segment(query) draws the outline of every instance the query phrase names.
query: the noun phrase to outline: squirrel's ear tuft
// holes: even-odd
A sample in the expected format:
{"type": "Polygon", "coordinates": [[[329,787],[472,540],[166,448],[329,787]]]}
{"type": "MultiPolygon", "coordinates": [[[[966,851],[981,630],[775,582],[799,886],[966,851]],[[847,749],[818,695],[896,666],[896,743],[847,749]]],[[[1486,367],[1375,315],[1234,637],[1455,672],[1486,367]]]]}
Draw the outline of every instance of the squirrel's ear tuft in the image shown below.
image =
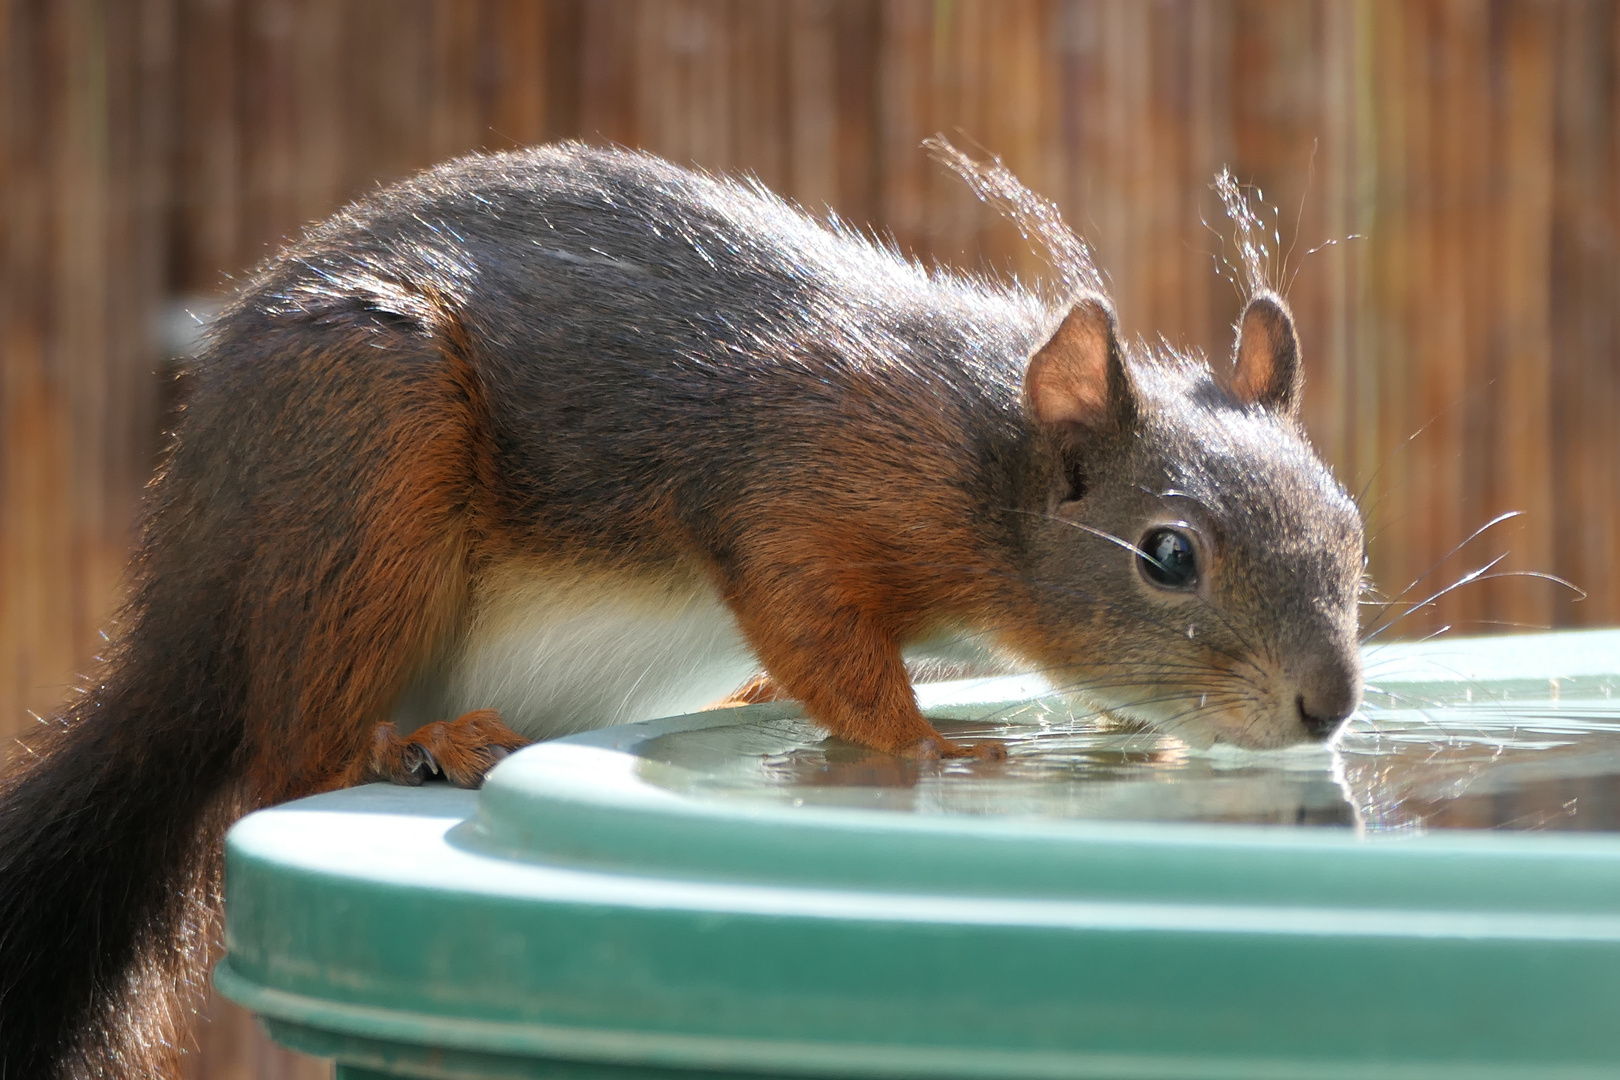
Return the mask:
{"type": "Polygon", "coordinates": [[[1077,300],[1047,341],[1030,357],[1024,377],[1024,397],[1031,416],[1042,426],[1075,425],[1094,427],[1109,423],[1126,428],[1135,417],[1135,399],[1119,342],[1116,318],[1106,298],[1090,294],[1077,300]]]}
{"type": "Polygon", "coordinates": [[[1241,404],[1257,404],[1285,416],[1295,416],[1300,406],[1303,376],[1298,339],[1288,307],[1277,294],[1267,292],[1254,297],[1246,307],[1238,323],[1230,391],[1241,404]]]}

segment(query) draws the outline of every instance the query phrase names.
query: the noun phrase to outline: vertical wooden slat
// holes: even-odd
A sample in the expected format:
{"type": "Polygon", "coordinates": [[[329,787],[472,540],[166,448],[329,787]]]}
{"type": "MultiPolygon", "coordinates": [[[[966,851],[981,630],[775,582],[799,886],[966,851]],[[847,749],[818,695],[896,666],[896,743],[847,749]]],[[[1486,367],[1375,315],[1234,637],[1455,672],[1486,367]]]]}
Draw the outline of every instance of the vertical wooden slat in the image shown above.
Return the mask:
{"type": "MultiPolygon", "coordinates": [[[[974,3],[979,37],[984,46],[976,112],[983,134],[974,134],[1031,187],[1050,190],[1043,146],[1047,144],[1046,132],[1055,112],[1053,95],[1047,92],[1048,74],[1041,37],[1044,5],[1035,0],[1022,0],[1011,4],[974,3]]],[[[979,209],[978,216],[982,224],[977,245],[986,261],[1004,272],[1012,272],[1029,281],[1048,273],[1043,262],[1020,235],[986,207],[979,209]]]]}
{"type": "Polygon", "coordinates": [[[486,69],[479,51],[479,27],[482,4],[460,0],[434,0],[428,22],[429,74],[423,86],[428,130],[426,156],[409,164],[414,168],[476,148],[488,148],[492,140],[480,107],[481,85],[486,69]]]}
{"type": "Polygon", "coordinates": [[[350,193],[344,189],[345,128],[344,119],[348,106],[343,72],[349,60],[345,50],[345,24],[343,7],[323,0],[300,0],[294,19],[293,98],[296,167],[293,182],[292,214],[299,228],[328,213],[350,193]]]}
{"type": "Polygon", "coordinates": [[[167,357],[162,355],[155,324],[167,292],[174,221],[174,155],[176,142],[178,25],[176,0],[142,0],[128,5],[109,5],[110,41],[129,43],[129,48],[114,47],[109,54],[123,58],[110,85],[111,105],[116,111],[112,122],[114,223],[108,254],[110,269],[108,362],[113,406],[105,420],[109,452],[106,523],[109,564],[105,571],[108,588],[93,583],[91,593],[113,596],[112,588],[121,577],[139,493],[151,471],[158,447],[167,357]]]}
{"type": "Polygon", "coordinates": [[[1109,220],[1108,207],[1104,205],[1107,189],[1099,183],[1103,121],[1102,100],[1101,20],[1098,0],[1060,0],[1056,16],[1057,77],[1060,104],[1053,137],[1060,142],[1060,151],[1056,156],[1061,179],[1049,194],[1063,204],[1068,222],[1101,252],[1104,241],[1099,222],[1109,220]]]}
{"type": "MultiPolygon", "coordinates": [[[[1396,598],[1414,574],[1408,539],[1417,525],[1405,511],[1411,491],[1410,473],[1417,458],[1409,440],[1412,435],[1409,380],[1417,359],[1407,330],[1412,282],[1420,279],[1412,260],[1413,220],[1410,191],[1415,179],[1410,153],[1413,102],[1405,92],[1410,79],[1411,26],[1405,8],[1385,4],[1375,9],[1375,34],[1380,44],[1371,63],[1371,95],[1377,118],[1374,145],[1379,166],[1374,227],[1366,242],[1372,273],[1377,334],[1366,362],[1383,375],[1371,402],[1377,419],[1356,488],[1366,522],[1371,575],[1385,598],[1396,598]]],[[[1369,631],[1393,614],[1383,609],[1369,609],[1369,631]]]]}
{"type": "Polygon", "coordinates": [[[458,108],[451,102],[432,101],[439,66],[455,48],[436,39],[437,5],[431,0],[351,0],[343,5],[344,57],[339,69],[344,106],[342,132],[343,191],[357,194],[431,163],[439,146],[450,152],[458,108]]]}
{"type": "MultiPolygon", "coordinates": [[[[46,355],[51,394],[61,400],[69,434],[66,577],[54,602],[67,608],[70,662],[82,662],[95,630],[90,615],[90,570],[99,554],[106,503],[105,464],[108,456],[103,420],[109,409],[106,355],[109,280],[104,256],[109,223],[107,117],[108,102],[106,25],[100,5],[90,0],[74,0],[55,7],[60,65],[51,167],[53,178],[49,242],[54,254],[47,312],[50,342],[46,355]]],[[[69,688],[59,683],[58,696],[69,688]]]]}
{"type": "Polygon", "coordinates": [[[631,121],[629,130],[634,132],[633,145],[681,160],[688,140],[684,124],[676,123],[677,118],[685,119],[686,110],[681,107],[688,88],[676,80],[677,70],[670,65],[667,49],[668,27],[674,16],[670,6],[658,0],[641,0],[634,9],[634,18],[630,25],[631,57],[635,75],[629,104],[631,121]]]}
{"type": "MultiPolygon", "coordinates": [[[[1426,565],[1436,561],[1485,520],[1477,488],[1478,428],[1486,383],[1485,357],[1469,349],[1470,320],[1484,313],[1477,297],[1480,268],[1473,263],[1471,248],[1482,223],[1490,220],[1477,180],[1479,158],[1488,152],[1489,127],[1468,128],[1462,103],[1489,94],[1490,86],[1482,84],[1490,40],[1489,8],[1469,0],[1438,4],[1434,26],[1447,40],[1449,48],[1427,50],[1432,91],[1428,153],[1431,157],[1426,220],[1432,271],[1414,329],[1427,350],[1418,405],[1427,430],[1421,437],[1429,458],[1422,511],[1426,540],[1423,553],[1426,565]]],[[[1451,618],[1474,629],[1480,616],[1480,586],[1471,586],[1447,598],[1451,618]]],[[[1456,559],[1443,561],[1433,584],[1437,587],[1457,576],[1456,559]]],[[[1460,553],[1460,560],[1476,559],[1490,545],[1489,539],[1460,553]]]]}
{"type": "Polygon", "coordinates": [[[893,0],[880,6],[879,25],[877,111],[880,190],[876,216],[904,252],[915,253],[925,242],[925,204],[928,164],[920,143],[931,134],[928,95],[933,23],[932,0],[893,0]]]}
{"type": "Polygon", "coordinates": [[[1154,180],[1151,141],[1139,136],[1146,130],[1151,71],[1142,60],[1148,49],[1151,8],[1124,0],[1105,0],[1101,41],[1105,84],[1094,104],[1106,115],[1105,140],[1098,148],[1100,171],[1106,179],[1099,190],[1098,210],[1103,214],[1098,234],[1100,253],[1111,277],[1122,326],[1128,336],[1136,337],[1153,332],[1148,265],[1151,241],[1145,215],[1135,207],[1138,192],[1150,192],[1154,180]]]}
{"type": "Polygon", "coordinates": [[[1182,346],[1205,346],[1214,363],[1223,363],[1229,347],[1228,313],[1236,302],[1231,290],[1221,281],[1211,256],[1215,240],[1202,223],[1207,214],[1220,215],[1212,206],[1208,188],[1217,169],[1233,161],[1231,83],[1231,5],[1227,0],[1193,1],[1183,14],[1186,20],[1185,52],[1187,121],[1182,136],[1185,156],[1174,185],[1184,240],[1165,256],[1180,261],[1185,285],[1178,304],[1186,311],[1176,338],[1182,346]]]}
{"type": "MultiPolygon", "coordinates": [[[[1499,463],[1492,510],[1522,510],[1526,516],[1513,539],[1515,562],[1519,568],[1537,569],[1552,566],[1553,542],[1550,292],[1553,185],[1553,47],[1550,6],[1518,5],[1505,9],[1501,79],[1500,134],[1502,190],[1500,251],[1513,254],[1499,259],[1501,330],[1495,416],[1513,416],[1512,423],[1498,428],[1499,463]]],[[[1551,623],[1555,596],[1540,582],[1526,582],[1511,590],[1499,588],[1500,606],[1516,611],[1518,620],[1543,625],[1551,623]]]]}
{"type": "Polygon", "coordinates": [[[843,217],[859,226],[873,221],[878,211],[879,165],[881,159],[877,147],[877,70],[879,12],[874,0],[835,0],[832,16],[836,173],[834,203],[843,217]]]}
{"type": "Polygon", "coordinates": [[[180,18],[184,62],[180,65],[183,139],[180,149],[180,248],[178,264],[184,277],[175,284],[189,292],[212,292],[224,285],[222,274],[238,267],[239,236],[240,164],[236,105],[238,84],[235,73],[237,3],[233,0],[183,0],[180,18]]]}
{"type": "Polygon", "coordinates": [[[581,19],[582,59],[581,67],[580,132],[587,139],[636,144],[636,136],[631,115],[631,103],[638,79],[631,63],[635,5],[633,0],[594,0],[584,6],[581,19]]]}
{"type": "MultiPolygon", "coordinates": [[[[1446,55],[1458,70],[1438,110],[1443,121],[1445,203],[1438,213],[1449,268],[1455,278],[1453,312],[1441,317],[1458,358],[1457,404],[1448,412],[1460,422],[1455,496],[1448,503],[1457,508],[1454,517],[1430,539],[1437,559],[1494,516],[1489,489],[1492,455],[1500,449],[1503,435],[1491,404],[1496,347],[1500,344],[1497,269],[1502,248],[1497,208],[1503,192],[1493,190],[1494,156],[1503,152],[1488,109],[1477,106],[1501,92],[1498,45],[1501,29],[1486,6],[1471,2],[1449,18],[1458,29],[1446,55]]],[[[1524,614],[1495,609],[1491,582],[1464,587],[1447,596],[1443,623],[1465,632],[1479,632],[1507,622],[1525,622],[1524,614]]],[[[1448,562],[1437,586],[1447,584],[1513,545],[1516,525],[1474,541],[1448,562]]],[[[1526,594],[1523,589],[1495,592],[1495,598],[1526,594]]]]}
{"type": "Polygon", "coordinates": [[[242,191],[240,228],[242,248],[239,258],[247,261],[263,256],[295,234],[300,223],[298,187],[298,116],[296,108],[296,22],[299,12],[295,0],[244,0],[240,19],[241,61],[240,125],[246,135],[241,144],[242,191]]]}
{"type": "MultiPolygon", "coordinates": [[[[951,91],[945,100],[951,110],[944,126],[977,156],[1003,155],[1001,148],[991,142],[997,133],[993,116],[996,73],[996,57],[1004,45],[1001,21],[1014,5],[997,5],[992,0],[956,0],[951,26],[951,63],[938,72],[951,91]]],[[[935,168],[941,198],[959,209],[945,218],[958,224],[953,247],[939,253],[953,264],[1004,275],[1011,270],[1008,259],[1012,246],[1001,229],[997,214],[976,200],[968,197],[956,176],[935,168]]]]}
{"type": "MultiPolygon", "coordinates": [[[[1604,69],[1607,86],[1608,116],[1612,141],[1606,163],[1607,215],[1616,238],[1616,247],[1620,249],[1620,138],[1614,138],[1614,125],[1620,121],[1620,17],[1615,17],[1605,38],[1609,46],[1604,69]]],[[[1620,415],[1620,317],[1612,321],[1607,366],[1611,393],[1605,398],[1599,395],[1591,402],[1589,416],[1599,412],[1605,419],[1620,415]]],[[[1609,559],[1611,570],[1606,600],[1601,593],[1596,598],[1598,603],[1585,610],[1585,618],[1591,623],[1620,621],[1620,574],[1609,559]]],[[[1609,435],[1612,486],[1581,493],[1580,499],[1614,497],[1614,505],[1620,506],[1620,464],[1614,464],[1620,456],[1620,427],[1606,419],[1598,427],[1609,435]]],[[[1612,288],[1597,300],[1612,313],[1620,312],[1620,266],[1610,262],[1609,271],[1612,288]]],[[[1612,548],[1614,536],[1620,535],[1620,522],[1600,543],[1612,548]]],[[[1594,558],[1604,558],[1601,548],[1594,552],[1594,558]]],[[[1600,356],[1596,362],[1601,365],[1604,361],[1600,356]]],[[[1579,513],[1573,506],[1570,513],[1579,513]]]]}
{"type": "Polygon", "coordinates": [[[781,2],[757,3],[752,0],[734,0],[729,19],[733,107],[731,140],[736,154],[735,168],[750,171],[773,190],[785,190],[788,178],[788,51],[790,47],[786,6],[781,2]]]}
{"type": "Polygon", "coordinates": [[[1321,231],[1291,238],[1293,265],[1284,270],[1317,287],[1315,302],[1317,351],[1308,355],[1307,424],[1325,457],[1345,479],[1353,479],[1352,434],[1355,421],[1351,375],[1351,354],[1355,347],[1351,276],[1351,221],[1359,216],[1355,180],[1357,120],[1357,50],[1362,4],[1351,3],[1329,6],[1322,13],[1321,35],[1323,54],[1321,133],[1313,163],[1321,231]],[[1311,256],[1311,248],[1329,241],[1336,242],[1311,256]]]}
{"type": "Polygon", "coordinates": [[[546,137],[550,139],[578,137],[581,133],[581,103],[584,92],[582,65],[585,59],[583,10],[588,1],[594,6],[595,0],[545,0],[545,51],[546,137]]]}
{"type": "Polygon", "coordinates": [[[485,7],[480,33],[480,53],[486,57],[487,68],[479,73],[480,89],[487,98],[483,110],[487,116],[485,141],[493,149],[535,144],[545,140],[549,104],[547,98],[547,5],[530,0],[496,0],[485,7]]]}
{"type": "Polygon", "coordinates": [[[1187,28],[1186,11],[1171,3],[1145,8],[1143,48],[1148,59],[1142,82],[1142,114],[1134,141],[1143,148],[1142,173],[1147,182],[1135,194],[1142,227],[1133,256],[1138,262],[1139,302],[1142,306],[1135,316],[1156,347],[1166,341],[1183,346],[1191,344],[1180,303],[1186,252],[1174,250],[1180,246],[1183,190],[1178,178],[1182,167],[1182,119],[1187,108],[1188,74],[1183,49],[1187,28]]]}
{"type": "MultiPolygon", "coordinates": [[[[1444,447],[1443,431],[1434,430],[1440,421],[1423,386],[1435,360],[1428,329],[1434,325],[1432,305],[1418,290],[1428,291],[1435,279],[1430,239],[1433,171],[1431,164],[1433,140],[1430,105],[1431,76],[1427,5],[1401,6],[1397,15],[1403,44],[1397,93],[1403,116],[1401,154],[1405,162],[1403,182],[1397,193],[1404,227],[1392,256],[1402,263],[1405,283],[1398,296],[1394,332],[1405,347],[1410,363],[1395,371],[1396,380],[1386,401],[1394,423],[1387,444],[1400,450],[1406,459],[1391,482],[1377,528],[1397,553],[1394,579],[1386,581],[1385,588],[1394,597],[1409,589],[1412,598],[1421,598],[1433,581],[1431,535],[1428,510],[1438,498],[1451,498],[1454,493],[1441,493],[1434,483],[1435,447],[1444,447]]],[[[1421,635],[1437,624],[1429,611],[1418,611],[1400,632],[1421,635]]]]}
{"type": "Polygon", "coordinates": [[[733,142],[731,48],[722,0],[682,0],[678,3],[645,3],[638,9],[636,40],[637,91],[635,100],[636,129],[643,134],[638,145],[679,162],[721,170],[734,166],[733,142]]]}
{"type": "MultiPolygon", "coordinates": [[[[928,46],[928,85],[925,96],[928,133],[939,133],[975,155],[985,152],[984,134],[970,103],[964,103],[963,83],[974,58],[972,48],[975,10],[956,2],[933,5],[928,46]]],[[[939,167],[929,164],[923,170],[922,254],[950,263],[972,266],[968,258],[979,220],[980,209],[958,180],[939,167]]]]}
{"type": "Polygon", "coordinates": [[[1380,226],[1380,182],[1383,145],[1380,139],[1379,8],[1374,0],[1356,0],[1351,78],[1354,97],[1354,139],[1345,149],[1345,164],[1355,208],[1351,234],[1332,234],[1327,238],[1345,249],[1338,255],[1354,268],[1348,279],[1354,292],[1343,300],[1351,309],[1352,336],[1343,363],[1351,369],[1349,384],[1352,396],[1343,405],[1353,411],[1351,455],[1340,473],[1356,496],[1364,500],[1378,496],[1367,487],[1379,473],[1384,444],[1379,406],[1380,396],[1388,382],[1382,371],[1388,360],[1382,346],[1386,335],[1376,306],[1379,286],[1374,275],[1379,247],[1374,241],[1380,226]]]}
{"type": "Polygon", "coordinates": [[[683,61],[690,66],[691,104],[693,124],[692,159],[712,169],[731,170],[740,167],[734,140],[736,124],[733,117],[735,77],[731,67],[735,52],[731,44],[732,28],[728,19],[730,5],[724,0],[700,0],[690,11],[681,39],[683,61]]]}
{"type": "Polygon", "coordinates": [[[1620,608],[1620,572],[1612,555],[1620,532],[1620,437],[1613,419],[1620,403],[1620,234],[1617,124],[1620,120],[1615,55],[1620,23],[1614,5],[1595,0],[1564,5],[1557,29],[1555,159],[1551,268],[1551,415],[1557,419],[1552,432],[1555,570],[1590,593],[1583,603],[1560,602],[1554,612],[1582,625],[1602,622],[1620,608]]]}
{"type": "Polygon", "coordinates": [[[838,190],[837,171],[836,55],[834,45],[832,0],[791,0],[789,10],[788,66],[790,83],[789,128],[789,194],[813,213],[821,213],[836,202],[838,190]]]}
{"type": "Polygon", "coordinates": [[[48,270],[54,262],[47,225],[54,180],[50,168],[53,132],[59,130],[51,111],[59,49],[52,49],[54,9],[42,4],[13,3],[6,6],[4,88],[6,99],[3,173],[5,180],[5,289],[0,290],[0,330],[5,362],[0,381],[0,435],[5,449],[0,484],[0,550],[4,555],[0,585],[0,645],[3,649],[4,734],[26,731],[29,710],[43,712],[59,694],[73,661],[71,613],[63,599],[71,596],[67,505],[71,436],[65,403],[52,390],[48,362],[50,347],[48,270]]]}

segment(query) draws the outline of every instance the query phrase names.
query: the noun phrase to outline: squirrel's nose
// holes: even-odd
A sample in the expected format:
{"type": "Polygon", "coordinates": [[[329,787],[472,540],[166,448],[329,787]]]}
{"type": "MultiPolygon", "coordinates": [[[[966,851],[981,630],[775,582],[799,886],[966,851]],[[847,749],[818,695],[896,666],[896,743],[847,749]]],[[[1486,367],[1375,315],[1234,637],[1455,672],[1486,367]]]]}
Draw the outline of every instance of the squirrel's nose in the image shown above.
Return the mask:
{"type": "Polygon", "coordinates": [[[1324,740],[1331,736],[1359,705],[1361,697],[1359,664],[1337,661],[1318,664],[1307,670],[1297,682],[1295,704],[1299,720],[1311,737],[1324,740]]]}

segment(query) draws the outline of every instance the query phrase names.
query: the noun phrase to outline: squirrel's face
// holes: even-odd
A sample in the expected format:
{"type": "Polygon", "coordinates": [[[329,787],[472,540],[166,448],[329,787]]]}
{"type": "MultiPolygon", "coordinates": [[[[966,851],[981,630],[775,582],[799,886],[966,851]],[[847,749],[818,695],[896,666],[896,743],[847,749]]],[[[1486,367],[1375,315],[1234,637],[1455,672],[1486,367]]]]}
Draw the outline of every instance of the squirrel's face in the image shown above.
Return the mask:
{"type": "Polygon", "coordinates": [[[1252,302],[1242,319],[1235,374],[1221,387],[1206,369],[1172,360],[1127,366],[1105,301],[1084,299],[1031,362],[1026,381],[1026,408],[1041,431],[1045,494],[1030,537],[1035,650],[1056,681],[1117,716],[1145,722],[1201,747],[1218,741],[1263,749],[1328,738],[1359,703],[1361,692],[1357,607],[1363,561],[1363,529],[1356,507],[1306,443],[1294,418],[1299,390],[1297,346],[1287,310],[1277,298],[1264,295],[1252,302]]]}

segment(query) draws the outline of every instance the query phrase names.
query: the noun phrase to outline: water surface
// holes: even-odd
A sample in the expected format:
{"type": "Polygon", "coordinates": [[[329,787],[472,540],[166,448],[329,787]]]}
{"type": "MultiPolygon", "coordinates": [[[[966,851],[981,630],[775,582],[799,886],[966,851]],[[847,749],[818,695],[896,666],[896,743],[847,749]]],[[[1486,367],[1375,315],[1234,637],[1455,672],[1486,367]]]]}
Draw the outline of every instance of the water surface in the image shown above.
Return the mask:
{"type": "Polygon", "coordinates": [[[1620,830],[1620,698],[1606,682],[1572,697],[1545,683],[1509,692],[1477,684],[1370,692],[1368,702],[1331,745],[1259,753],[1223,748],[1197,753],[1174,739],[1117,723],[1053,695],[1016,703],[957,704],[929,709],[942,733],[957,740],[998,739],[1007,745],[1008,760],[921,762],[876,753],[832,738],[793,716],[665,736],[644,747],[646,778],[693,795],[916,812],[1133,820],[1231,822],[1415,831],[1444,828],[1620,830]]]}

